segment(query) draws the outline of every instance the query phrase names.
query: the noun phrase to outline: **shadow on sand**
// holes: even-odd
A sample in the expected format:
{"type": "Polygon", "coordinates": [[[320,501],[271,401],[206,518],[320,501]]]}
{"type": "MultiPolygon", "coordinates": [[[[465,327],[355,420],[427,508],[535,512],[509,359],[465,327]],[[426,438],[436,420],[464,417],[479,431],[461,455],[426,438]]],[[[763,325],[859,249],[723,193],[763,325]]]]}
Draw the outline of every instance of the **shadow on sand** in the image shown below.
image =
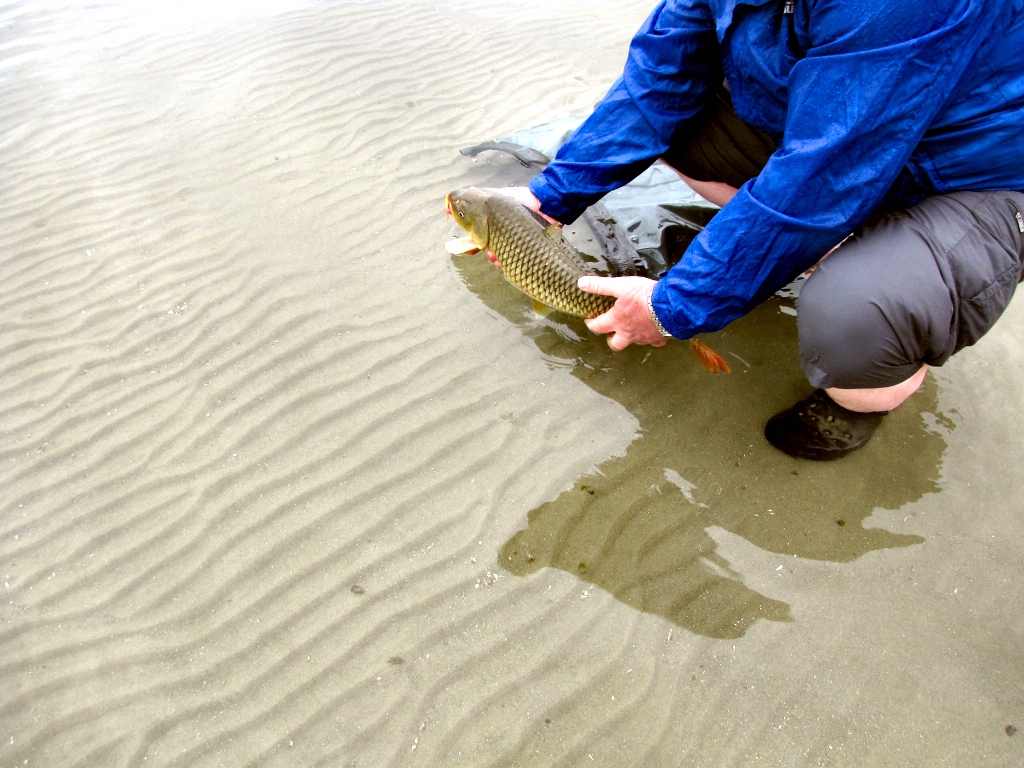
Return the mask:
{"type": "Polygon", "coordinates": [[[514,575],[525,576],[544,567],[557,567],[605,590],[632,607],[661,616],[693,632],[715,638],[738,638],[758,619],[792,621],[789,606],[748,588],[718,553],[707,528],[718,525],[767,551],[819,560],[850,561],[869,551],[918,544],[922,539],[861,526],[875,508],[894,509],[936,490],[941,456],[947,445],[938,431],[929,429],[922,414],[937,410],[937,387],[931,379],[913,399],[888,417],[868,447],[837,462],[817,463],[794,460],[772,449],[763,439],[762,425],[773,414],[811,391],[798,366],[795,318],[781,310],[793,302],[774,298],[721,332],[703,338],[733,366],[732,375],[709,375],[680,341],[659,350],[632,347],[615,355],[577,319],[554,313],[543,319],[532,314],[530,300],[511,287],[482,257],[455,256],[453,261],[469,288],[489,306],[529,334],[553,366],[565,367],[597,392],[620,403],[639,420],[643,432],[622,457],[613,458],[554,500],[528,513],[528,524],[501,548],[498,562],[514,575]]]}

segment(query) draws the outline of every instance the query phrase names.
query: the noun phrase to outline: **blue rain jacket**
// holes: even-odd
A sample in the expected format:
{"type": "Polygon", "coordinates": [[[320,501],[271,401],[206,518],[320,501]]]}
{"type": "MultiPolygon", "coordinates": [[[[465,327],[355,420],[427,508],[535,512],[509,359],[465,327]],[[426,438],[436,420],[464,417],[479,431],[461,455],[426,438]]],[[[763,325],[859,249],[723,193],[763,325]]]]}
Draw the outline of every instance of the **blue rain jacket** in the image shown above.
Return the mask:
{"type": "Polygon", "coordinates": [[[681,260],[655,287],[652,305],[668,331],[680,338],[720,328],[750,310],[820,258],[880,206],[911,205],[932,194],[961,190],[1024,190],[1024,0],[724,0],[666,0],[660,3],[633,39],[623,75],[531,186],[545,213],[568,223],[604,194],[630,181],[667,150],[677,129],[698,112],[713,87],[726,79],[738,116],[775,137],[780,146],[757,178],[747,182],[692,243],[681,260]]]}

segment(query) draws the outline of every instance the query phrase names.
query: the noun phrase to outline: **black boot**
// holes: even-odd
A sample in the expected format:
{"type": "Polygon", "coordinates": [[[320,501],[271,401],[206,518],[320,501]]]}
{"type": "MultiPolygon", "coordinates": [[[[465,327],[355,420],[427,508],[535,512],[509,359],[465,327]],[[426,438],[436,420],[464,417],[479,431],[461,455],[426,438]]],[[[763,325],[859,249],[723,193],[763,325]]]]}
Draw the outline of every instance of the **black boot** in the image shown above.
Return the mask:
{"type": "Polygon", "coordinates": [[[881,421],[884,412],[863,413],[851,411],[839,405],[821,389],[817,389],[812,395],[772,417],[765,426],[765,436],[769,443],[790,456],[812,460],[831,460],[839,458],[865,445],[881,421]]]}

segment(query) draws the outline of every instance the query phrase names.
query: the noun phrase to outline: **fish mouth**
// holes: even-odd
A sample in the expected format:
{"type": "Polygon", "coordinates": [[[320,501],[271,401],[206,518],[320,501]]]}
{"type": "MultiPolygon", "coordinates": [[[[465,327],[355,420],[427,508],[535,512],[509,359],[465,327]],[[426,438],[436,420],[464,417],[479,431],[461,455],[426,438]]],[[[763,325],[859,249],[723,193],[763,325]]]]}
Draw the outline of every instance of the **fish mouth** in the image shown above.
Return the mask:
{"type": "Polygon", "coordinates": [[[451,193],[445,195],[445,204],[446,218],[449,218],[453,216],[451,205],[451,193]]]}

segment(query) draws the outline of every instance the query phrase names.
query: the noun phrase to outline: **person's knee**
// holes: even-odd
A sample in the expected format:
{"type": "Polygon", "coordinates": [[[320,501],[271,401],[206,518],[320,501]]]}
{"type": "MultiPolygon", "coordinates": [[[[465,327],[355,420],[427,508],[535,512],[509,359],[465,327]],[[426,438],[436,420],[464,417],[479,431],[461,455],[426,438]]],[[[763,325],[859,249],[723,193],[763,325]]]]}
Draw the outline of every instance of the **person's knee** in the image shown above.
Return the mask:
{"type": "Polygon", "coordinates": [[[826,389],[827,394],[839,405],[851,411],[864,413],[892,411],[918,390],[923,382],[928,366],[922,363],[918,371],[901,383],[890,386],[878,388],[854,389],[830,388],[826,389]]]}
{"type": "Polygon", "coordinates": [[[864,354],[865,340],[873,335],[877,310],[859,299],[855,285],[845,285],[820,267],[804,284],[798,300],[798,330],[801,362],[811,384],[818,388],[841,387],[853,388],[854,377],[865,365],[864,354]]]}
{"type": "Polygon", "coordinates": [[[804,286],[797,306],[802,364],[812,384],[822,388],[861,389],[891,387],[909,379],[924,364],[939,366],[963,347],[971,345],[987,332],[1009,303],[1023,272],[1024,236],[1015,216],[1024,205],[1024,194],[1006,193],[956,193],[930,198],[911,210],[885,217],[845,243],[819,265],[804,286]]]}
{"type": "Polygon", "coordinates": [[[900,302],[882,285],[854,269],[849,269],[850,263],[832,257],[819,267],[805,283],[798,300],[798,328],[801,360],[808,379],[814,387],[852,389],[890,387],[908,379],[919,370],[924,355],[915,353],[917,345],[907,343],[903,336],[920,337],[921,329],[911,329],[909,333],[899,333],[892,315],[911,317],[910,313],[893,307],[900,302]]]}

